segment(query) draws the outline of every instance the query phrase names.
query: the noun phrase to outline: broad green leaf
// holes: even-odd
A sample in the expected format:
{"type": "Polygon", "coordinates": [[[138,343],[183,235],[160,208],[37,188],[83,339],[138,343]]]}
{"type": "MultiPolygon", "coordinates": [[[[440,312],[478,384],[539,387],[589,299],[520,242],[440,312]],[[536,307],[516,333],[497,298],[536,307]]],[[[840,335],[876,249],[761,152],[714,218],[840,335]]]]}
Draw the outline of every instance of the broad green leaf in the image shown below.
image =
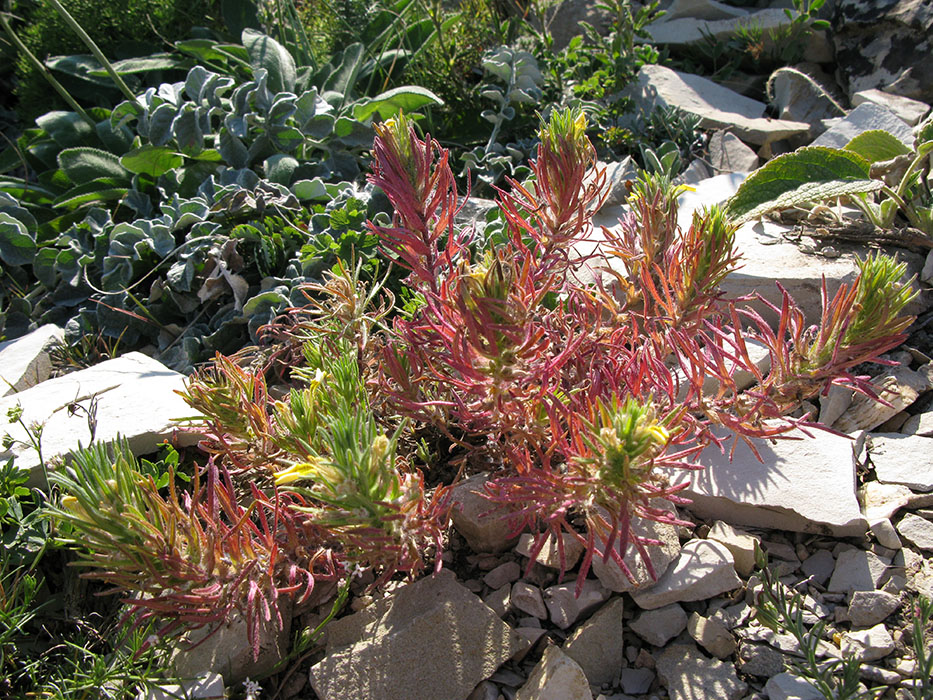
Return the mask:
{"type": "Polygon", "coordinates": [[[157,146],[162,146],[167,144],[172,138],[172,125],[177,113],[176,107],[170,103],[163,103],[154,109],[150,115],[148,125],[148,137],[152,145],[157,146]]]}
{"type": "Polygon", "coordinates": [[[101,178],[81,184],[69,189],[63,194],[53,200],[52,205],[57,208],[76,208],[90,203],[111,201],[118,200],[128,192],[127,187],[120,178],[101,178]]]}
{"type": "Polygon", "coordinates": [[[777,157],[749,175],[726,205],[726,213],[739,223],[752,219],[773,210],[845,195],[875,191],[882,187],[883,183],[869,178],[869,163],[859,155],[844,150],[811,146],[777,157]]]}
{"type": "Polygon", "coordinates": [[[400,112],[407,113],[428,105],[442,105],[443,101],[431,91],[419,86],[402,86],[384,92],[373,98],[359,101],[353,108],[353,116],[359,121],[365,121],[375,113],[384,120],[400,112]]]}
{"type": "Polygon", "coordinates": [[[132,150],[120,159],[120,163],[130,172],[149,175],[153,177],[157,177],[172,169],[181,167],[184,161],[183,157],[167,146],[150,146],[146,145],[132,150]]]}
{"type": "Polygon", "coordinates": [[[290,183],[293,173],[300,163],[293,157],[286,154],[276,154],[266,159],[264,164],[266,179],[279,184],[286,185],[290,183]]]}
{"type": "Polygon", "coordinates": [[[95,140],[95,130],[80,116],[76,112],[60,111],[53,111],[36,118],[36,124],[48,133],[51,138],[62,148],[91,145],[95,140]]]}
{"type": "Polygon", "coordinates": [[[114,86],[109,76],[103,77],[96,76],[92,73],[103,68],[93,55],[71,55],[69,56],[56,56],[43,61],[48,68],[59,71],[79,79],[86,80],[101,86],[113,88],[114,86]]]}
{"type": "Polygon", "coordinates": [[[328,193],[324,183],[321,178],[315,178],[311,180],[306,179],[297,181],[291,186],[291,190],[299,200],[318,200],[331,199],[328,193]]]}
{"type": "Polygon", "coordinates": [[[31,263],[36,255],[37,247],[34,235],[28,231],[24,224],[6,212],[0,212],[0,257],[6,264],[19,266],[31,263]]]}
{"type": "MultiPolygon", "coordinates": [[[[146,56],[117,61],[112,64],[115,71],[122,75],[147,72],[161,70],[182,69],[190,66],[190,62],[166,53],[159,53],[146,56]]],[[[96,77],[109,78],[109,74],[104,68],[89,71],[89,76],[96,77]]]]}
{"type": "Polygon", "coordinates": [[[84,147],[77,147],[63,150],[59,153],[57,160],[60,168],[71,181],[76,184],[83,184],[104,177],[110,177],[128,180],[129,173],[124,169],[116,155],[99,149],[84,147]]]}
{"type": "Polygon", "coordinates": [[[366,147],[372,145],[373,133],[372,129],[356,120],[345,117],[341,117],[335,122],[333,133],[339,140],[349,147],[366,147]]]}
{"type": "Polygon", "coordinates": [[[857,154],[871,163],[890,160],[898,156],[910,153],[910,149],[897,138],[888,132],[880,130],[870,130],[855,136],[843,149],[857,154]]]}
{"type": "Polygon", "coordinates": [[[255,295],[245,302],[242,312],[244,317],[248,317],[274,309],[279,308],[288,304],[288,297],[281,292],[276,290],[269,290],[255,295]]]}
{"type": "Polygon", "coordinates": [[[325,78],[321,86],[322,90],[333,91],[341,94],[346,99],[350,99],[358,76],[364,62],[365,49],[361,43],[357,42],[349,45],[332,59],[333,67],[325,65],[324,70],[330,69],[332,71],[325,78]]]}
{"type": "Polygon", "coordinates": [[[248,53],[251,65],[255,68],[265,68],[268,72],[268,86],[273,93],[294,91],[297,79],[297,72],[295,62],[289,51],[274,39],[254,29],[246,28],[241,35],[242,43],[248,53]]]}
{"type": "Polygon", "coordinates": [[[185,156],[194,157],[203,149],[203,136],[197,110],[192,103],[185,103],[172,123],[172,132],[180,150],[185,156]]]}

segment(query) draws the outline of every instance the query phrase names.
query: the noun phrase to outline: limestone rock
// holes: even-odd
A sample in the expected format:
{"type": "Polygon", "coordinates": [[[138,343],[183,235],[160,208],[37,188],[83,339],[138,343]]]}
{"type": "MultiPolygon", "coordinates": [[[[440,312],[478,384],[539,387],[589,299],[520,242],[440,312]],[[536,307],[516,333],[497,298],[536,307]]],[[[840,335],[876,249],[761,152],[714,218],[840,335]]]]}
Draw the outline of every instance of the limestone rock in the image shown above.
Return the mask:
{"type": "Polygon", "coordinates": [[[850,621],[854,627],[872,627],[880,623],[900,607],[900,601],[897,596],[883,591],[856,591],[852,594],[847,613],[850,621]]]}
{"type": "Polygon", "coordinates": [[[926,411],[921,413],[911,416],[900,429],[901,433],[909,435],[917,435],[927,437],[933,437],[933,411],[926,411]]]}
{"type": "Polygon", "coordinates": [[[787,16],[779,8],[766,8],[761,10],[740,15],[733,14],[724,18],[708,19],[689,16],[662,17],[660,21],[649,24],[646,28],[652,43],[674,46],[683,46],[703,42],[707,35],[723,40],[731,38],[740,24],[751,24],[764,30],[765,50],[769,48],[768,42],[769,32],[778,31],[789,23],[787,16]]]}
{"type": "Polygon", "coordinates": [[[734,666],[715,659],[707,659],[692,645],[678,645],[670,646],[657,660],[657,674],[662,684],[667,688],[670,700],[736,700],[743,697],[747,688],[746,684],[738,679],[734,666]]]}
{"type": "Polygon", "coordinates": [[[783,67],[772,73],[767,86],[769,101],[776,107],[778,115],[781,119],[808,123],[814,135],[823,131],[821,124],[823,120],[845,116],[845,111],[829,94],[826,89],[808,75],[794,68],[783,67]]]}
{"type": "Polygon", "coordinates": [[[824,585],[830,579],[835,567],[835,560],[831,552],[827,550],[820,549],[807,558],[801,565],[801,569],[806,576],[812,577],[815,582],[820,585],[824,585]]]}
{"type": "Polygon", "coordinates": [[[838,555],[835,569],[827,588],[830,592],[873,591],[879,587],[881,580],[891,562],[871,552],[856,548],[844,551],[838,555]]]}
{"type": "Polygon", "coordinates": [[[497,552],[506,550],[515,543],[517,537],[512,535],[512,529],[504,515],[504,510],[500,509],[486,498],[484,487],[489,475],[484,473],[475,475],[455,485],[453,489],[451,516],[454,528],[461,534],[474,552],[497,552]]]}
{"type": "MultiPolygon", "coordinates": [[[[583,551],[583,546],[578,539],[567,533],[562,533],[562,548],[551,533],[535,557],[536,562],[548,568],[566,571],[571,569],[575,566],[583,551]]],[[[525,533],[520,536],[519,542],[515,549],[517,553],[529,559],[535,543],[536,536],[529,533],[525,533]]]]}
{"type": "Polygon", "coordinates": [[[848,408],[851,404],[854,397],[854,391],[844,386],[836,384],[832,384],[829,388],[827,393],[820,395],[819,400],[820,405],[819,422],[828,427],[832,427],[835,422],[848,408]]]}
{"type": "Polygon", "coordinates": [[[697,473],[684,495],[693,501],[689,509],[705,519],[718,519],[731,524],[846,536],[862,535],[867,527],[861,514],[855,492],[856,468],[851,441],[846,438],[815,430],[810,438],[778,440],[774,443],[754,440],[761,462],[744,442],[738,443],[732,460],[714,446],[707,447],[697,460],[707,468],[697,473]]]}
{"type": "Polygon", "coordinates": [[[506,584],[510,584],[519,579],[521,575],[521,568],[517,562],[512,561],[501,564],[488,572],[483,579],[484,583],[493,589],[498,589],[506,584]]]}
{"type": "Polygon", "coordinates": [[[869,520],[869,526],[872,533],[880,545],[890,549],[897,550],[902,548],[902,544],[896,530],[891,522],[888,518],[877,518],[879,519],[869,520]]]}
{"type": "Polygon", "coordinates": [[[55,324],[46,324],[22,337],[12,340],[0,342],[0,397],[22,391],[44,381],[49,378],[51,371],[50,349],[63,342],[63,330],[55,324]]]}
{"type": "Polygon", "coordinates": [[[590,685],[600,685],[612,682],[617,676],[624,659],[622,638],[624,602],[620,596],[604,605],[585,622],[579,626],[563,645],[562,651],[581,666],[590,685]]]}
{"type": "Polygon", "coordinates": [[[908,512],[900,521],[897,525],[897,531],[906,539],[920,549],[929,551],[933,550],[933,523],[924,518],[908,512]]]}
{"type": "MultiPolygon", "coordinates": [[[[23,409],[23,420],[26,425],[36,422],[44,424],[42,435],[43,456],[46,460],[66,456],[82,445],[89,445],[91,437],[87,416],[81,409],[72,413],[68,408],[75,404],[91,411],[96,400],[96,441],[112,441],[119,435],[126,437],[134,454],[146,454],[154,451],[161,442],[175,438],[180,445],[195,445],[200,437],[194,432],[177,432],[181,426],[175,419],[197,415],[196,411],[188,406],[176,392],[184,388],[185,377],[141,353],[132,352],[89,368],[47,381],[14,395],[0,398],[0,415],[5,416],[8,409],[19,404],[23,409]]],[[[10,450],[0,452],[0,461],[15,455],[17,465],[31,471],[30,486],[45,485],[38,458],[33,449],[15,443],[10,450]]],[[[3,429],[19,442],[28,438],[20,425],[9,424],[3,429]]]]}
{"type": "Polygon", "coordinates": [[[834,148],[843,148],[853,137],[870,130],[882,130],[887,131],[907,145],[912,146],[913,139],[911,127],[888,109],[871,102],[865,102],[854,109],[844,118],[837,122],[814,141],[812,146],[822,146],[834,148]]]}
{"type": "Polygon", "coordinates": [[[864,89],[881,88],[888,92],[926,102],[933,102],[933,64],[929,59],[933,43],[933,6],[926,0],[839,0],[836,4],[832,27],[840,82],[846,87],[850,96],[864,89]]]}
{"type": "Polygon", "coordinates": [[[585,579],[578,596],[576,589],[576,583],[567,583],[549,587],[544,592],[544,601],[550,616],[551,621],[561,629],[566,629],[573,625],[578,619],[598,607],[609,598],[610,592],[597,581],[590,579],[585,579]]]}
{"type": "Polygon", "coordinates": [[[629,628],[648,643],[658,647],[662,647],[669,641],[685,630],[688,620],[686,613],[679,604],[674,603],[656,609],[643,611],[630,623],[629,628]]]}
{"type": "Polygon", "coordinates": [[[895,367],[873,379],[871,384],[875,392],[890,405],[884,405],[863,394],[857,394],[846,411],[835,423],[833,427],[843,432],[853,433],[859,430],[871,430],[877,427],[902,410],[913,404],[919,394],[930,389],[930,381],[925,374],[903,367],[895,367]]]}
{"type": "Polygon", "coordinates": [[[863,511],[867,520],[871,522],[883,518],[890,518],[901,508],[909,504],[913,496],[912,491],[906,486],[901,484],[885,483],[878,481],[868,481],[859,489],[859,497],[863,505],[863,511]]]}
{"type": "Polygon", "coordinates": [[[780,652],[766,645],[744,642],[739,645],[737,656],[737,668],[744,673],[761,678],[770,678],[782,672],[784,655],[780,652]]]}
{"type": "Polygon", "coordinates": [[[895,647],[893,639],[882,623],[865,630],[851,631],[843,634],[840,648],[844,655],[856,655],[864,662],[876,661],[885,657],[893,652],[895,647]]]}
{"type": "Polygon", "coordinates": [[[443,570],[437,574],[404,586],[359,612],[331,623],[327,628],[327,655],[310,669],[312,688],[322,700],[356,700],[363,697],[373,700],[447,700],[453,697],[466,698],[479,682],[487,678],[505,661],[524,648],[527,644],[474,595],[457,582],[452,572],[443,570]]]}
{"type": "Polygon", "coordinates": [[[535,666],[527,681],[515,695],[515,700],[592,700],[592,694],[586,676],[579,665],[555,646],[549,646],[545,651],[540,662],[535,666]]]}
{"type": "Polygon", "coordinates": [[[582,33],[579,23],[584,21],[591,25],[600,33],[604,35],[608,32],[612,17],[606,11],[585,0],[561,0],[554,15],[547,19],[547,28],[553,40],[553,50],[559,51],[566,47],[572,38],[582,33]]]}
{"type": "Polygon", "coordinates": [[[748,578],[755,566],[755,551],[756,545],[760,545],[760,539],[722,522],[715,522],[707,538],[719,542],[726,546],[733,555],[736,571],[742,578],[748,578]]]}
{"type": "Polygon", "coordinates": [[[687,628],[690,635],[699,645],[716,658],[725,659],[733,654],[736,648],[736,641],[726,626],[716,618],[706,618],[694,612],[689,619],[687,628]]]}
{"type": "Polygon", "coordinates": [[[226,696],[223,678],[219,673],[208,672],[190,680],[185,680],[178,683],[168,683],[153,686],[139,692],[137,700],[223,700],[226,696]]]}
{"type": "Polygon", "coordinates": [[[512,585],[511,594],[511,603],[513,607],[538,619],[547,619],[547,609],[544,603],[543,597],[540,588],[522,581],[517,581],[512,585]]]}
{"type": "MultiPolygon", "coordinates": [[[[603,549],[598,547],[591,561],[594,574],[607,589],[614,592],[626,592],[652,585],[654,581],[645,563],[635,547],[629,546],[625,553],[623,560],[634,577],[634,581],[630,580],[614,560],[603,561],[603,549]]],[[[635,535],[660,541],[661,545],[650,545],[646,547],[656,576],[661,577],[681,550],[677,528],[671,525],[639,518],[632,521],[632,530],[635,535]]],[[[674,507],[668,500],[656,499],[649,504],[653,507],[663,507],[673,511],[674,507]]]]}
{"type": "Polygon", "coordinates": [[[649,669],[645,668],[625,668],[621,670],[620,679],[620,684],[624,693],[633,695],[644,694],[648,692],[655,678],[655,673],[649,669]]]}
{"type": "Polygon", "coordinates": [[[706,78],[700,76],[678,72],[658,65],[645,65],[640,69],[637,80],[637,102],[646,109],[655,106],[675,107],[700,117],[700,129],[719,129],[731,127],[733,132],[745,142],[756,145],[762,145],[791,136],[805,134],[810,126],[804,123],[764,118],[765,104],[745,97],[706,78]]]}
{"type": "Polygon", "coordinates": [[[879,481],[886,483],[906,486],[916,491],[926,492],[933,491],[933,440],[929,437],[891,433],[871,435],[870,449],[871,461],[879,481]]]}
{"type": "Polygon", "coordinates": [[[818,689],[802,677],[788,673],[781,673],[770,678],[765,685],[765,691],[769,700],[823,700],[824,696],[818,689]]]}
{"type": "Polygon", "coordinates": [[[865,102],[870,102],[884,107],[888,109],[910,126],[916,126],[926,115],[930,110],[930,106],[926,103],[876,89],[868,89],[857,92],[853,95],[851,100],[853,108],[865,102]]]}
{"type": "Polygon", "coordinates": [[[708,147],[710,162],[714,170],[718,172],[749,172],[758,168],[758,157],[756,153],[742,142],[738,137],[731,133],[720,129],[711,136],[708,147]]]}
{"type": "Polygon", "coordinates": [[[649,588],[633,591],[632,596],[637,605],[644,609],[658,608],[674,602],[704,600],[741,586],[741,580],[736,576],[732,555],[725,546],[715,541],[696,539],[684,545],[678,558],[657,583],[649,588]]]}

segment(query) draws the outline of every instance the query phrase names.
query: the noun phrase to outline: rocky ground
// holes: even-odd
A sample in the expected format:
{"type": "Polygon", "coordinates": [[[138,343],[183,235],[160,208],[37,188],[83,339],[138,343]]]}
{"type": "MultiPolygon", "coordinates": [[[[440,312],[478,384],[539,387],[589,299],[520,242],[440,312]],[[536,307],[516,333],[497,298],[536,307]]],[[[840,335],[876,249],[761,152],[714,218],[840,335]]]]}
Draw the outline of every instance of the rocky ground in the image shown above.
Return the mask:
{"type": "MultiPolygon", "coordinates": [[[[764,627],[754,615],[763,584],[755,562],[756,547],[767,554],[769,571],[803,600],[805,627],[823,626],[817,654],[825,662],[853,654],[862,660],[861,681],[889,698],[910,698],[916,664],[911,643],[915,596],[933,597],[933,331],[930,301],[933,261],[929,245],[886,247],[907,263],[920,293],[912,311],[919,315],[906,344],[887,358],[894,364],[867,367],[886,406],[836,388],[809,409],[836,433],[816,431],[806,439],[757,444],[761,462],[741,444],[730,459],[711,448],[701,457],[707,470],[695,476],[688,495],[694,503],[677,512],[692,528],[647,524],[644,531],[662,543],[651,551],[657,582],[633,553],[628,557],[637,582],[596,558],[579,596],[574,595],[578,547],[565,541],[567,573],[561,581],[558,547],[548,546],[529,563],[529,535],[516,540],[480,495],[484,476],[479,474],[457,486],[454,523],[440,573],[409,584],[392,582],[384,591],[368,592],[365,572],[354,584],[347,612],[325,628],[324,644],[260,697],[336,700],[624,700],[629,698],[685,700],[821,698],[816,690],[791,671],[801,652],[793,636],[764,627]]],[[[911,145],[912,130],[928,111],[933,97],[929,44],[933,7],[921,0],[872,3],[874,16],[855,0],[836,0],[833,33],[813,39],[806,64],[771,75],[768,105],[700,77],[650,65],[641,70],[635,97],[643,103],[673,105],[700,116],[702,127],[713,131],[707,157],[691,164],[682,179],[696,189],[681,199],[683,222],[695,206],[726,200],[749,172],[773,155],[806,144],[840,146],[864,130],[882,128],[911,145]]],[[[195,435],[176,433],[173,419],[191,412],[175,393],[185,379],[137,352],[52,380],[48,349],[62,336],[59,328],[44,327],[23,338],[0,345],[0,374],[6,383],[0,413],[21,403],[25,422],[44,421],[46,458],[67,454],[76,444],[125,434],[139,455],[172,437],[196,441],[195,435]],[[96,424],[81,410],[96,401],[96,424]]],[[[767,221],[746,223],[736,237],[744,265],[725,282],[727,295],[773,294],[776,280],[786,287],[811,319],[818,313],[823,276],[832,287],[853,277],[856,257],[871,242],[816,223],[767,221]]],[[[269,637],[258,663],[251,659],[236,622],[208,643],[175,656],[179,673],[219,672],[187,685],[188,697],[222,697],[225,685],[242,695],[242,682],[269,669],[283,653],[289,631],[269,637]]],[[[737,21],[781,22],[781,8],[739,9],[708,0],[675,0],[666,19],[650,28],[656,43],[698,42],[699,27],[712,34],[733,30],[737,21]]],[[[607,164],[619,195],[597,214],[597,224],[613,226],[621,212],[629,164],[607,164]]],[[[316,626],[329,611],[333,588],[293,613],[292,629],[316,626]]],[[[12,447],[19,463],[40,474],[31,450],[12,447]]]]}

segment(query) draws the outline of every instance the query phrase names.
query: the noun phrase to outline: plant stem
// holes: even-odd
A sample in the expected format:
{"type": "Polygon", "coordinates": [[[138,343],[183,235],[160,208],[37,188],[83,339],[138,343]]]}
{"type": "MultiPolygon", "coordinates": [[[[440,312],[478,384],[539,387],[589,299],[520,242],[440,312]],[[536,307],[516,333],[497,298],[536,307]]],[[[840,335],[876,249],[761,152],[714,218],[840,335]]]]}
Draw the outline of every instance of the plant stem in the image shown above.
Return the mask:
{"type": "Polygon", "coordinates": [[[119,75],[94,41],[58,0],[47,0],[78,36],[108,73],[115,84],[128,100],[135,101],[136,96],[119,75]]]}

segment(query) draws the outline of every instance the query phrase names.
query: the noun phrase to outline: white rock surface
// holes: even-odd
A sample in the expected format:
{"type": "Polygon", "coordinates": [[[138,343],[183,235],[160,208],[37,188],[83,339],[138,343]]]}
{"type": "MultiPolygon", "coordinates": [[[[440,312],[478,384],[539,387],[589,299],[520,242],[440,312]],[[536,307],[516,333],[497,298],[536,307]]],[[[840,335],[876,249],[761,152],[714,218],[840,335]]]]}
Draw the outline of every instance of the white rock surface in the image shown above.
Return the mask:
{"type": "MultiPolygon", "coordinates": [[[[0,415],[5,416],[9,408],[21,404],[24,424],[43,423],[42,440],[43,457],[47,460],[67,456],[81,445],[87,446],[91,439],[87,416],[82,409],[70,415],[69,406],[76,403],[88,410],[96,399],[96,441],[112,441],[119,435],[126,437],[135,455],[154,452],[161,442],[175,438],[182,445],[194,445],[200,438],[195,432],[176,432],[181,426],[176,419],[198,415],[176,392],[184,388],[185,377],[141,353],[133,352],[89,368],[47,381],[14,395],[0,398],[0,415]]],[[[0,453],[0,461],[15,455],[17,465],[31,471],[30,486],[43,486],[44,480],[38,457],[34,450],[17,443],[9,450],[0,453]]],[[[18,441],[28,440],[25,432],[19,425],[9,424],[2,429],[18,441]]]]}
{"type": "Polygon", "coordinates": [[[168,683],[141,690],[137,696],[138,700],[222,700],[226,697],[223,678],[219,673],[208,672],[190,680],[184,680],[179,683],[168,683]]]}
{"type": "Polygon", "coordinates": [[[706,538],[723,543],[733,555],[736,571],[742,578],[748,578],[755,566],[755,551],[756,545],[760,545],[760,539],[742,530],[733,527],[727,523],[716,521],[706,538]]]}
{"type": "Polygon", "coordinates": [[[592,700],[592,694],[586,676],[579,665],[555,646],[549,646],[545,651],[540,662],[535,666],[527,681],[515,695],[515,700],[592,700]]]}
{"type": "Polygon", "coordinates": [[[844,655],[856,655],[864,662],[876,661],[885,657],[892,653],[895,647],[894,641],[883,624],[879,624],[866,630],[851,631],[843,634],[840,648],[844,655]]]}
{"type": "Polygon", "coordinates": [[[835,568],[835,559],[829,550],[820,549],[815,552],[801,564],[801,569],[806,576],[812,576],[815,582],[823,586],[830,578],[835,568]]]}
{"type": "Polygon", "coordinates": [[[891,522],[888,518],[878,518],[880,519],[869,520],[870,531],[875,537],[879,544],[890,549],[898,550],[902,548],[902,544],[896,530],[891,522]]]}
{"type": "Polygon", "coordinates": [[[701,129],[715,129],[730,128],[743,141],[756,145],[762,145],[787,137],[807,133],[809,124],[764,118],[765,104],[745,97],[706,78],[700,76],[678,72],[658,65],[645,65],[640,69],[637,79],[637,101],[642,106],[673,106],[699,117],[701,129]]]}
{"type": "Polygon", "coordinates": [[[694,501],[689,509],[706,519],[718,519],[735,525],[849,536],[861,535],[867,530],[856,496],[856,469],[851,439],[813,430],[812,437],[795,440],[778,440],[775,444],[756,439],[755,444],[763,462],[759,460],[745,443],[740,441],[730,462],[727,447],[725,455],[714,446],[707,447],[697,460],[707,468],[697,473],[684,495],[694,501]]]}
{"type": "MultiPolygon", "coordinates": [[[[566,571],[574,567],[583,551],[583,546],[578,539],[567,533],[562,533],[562,547],[558,546],[556,538],[551,533],[535,557],[536,562],[548,568],[566,571]]],[[[536,536],[529,533],[523,533],[514,551],[529,559],[535,542],[536,536]]]]}
{"type": "Polygon", "coordinates": [[[933,491],[933,438],[914,435],[905,435],[893,433],[871,435],[870,455],[878,480],[884,483],[903,485],[916,491],[925,492],[933,491]]]}
{"type": "Polygon", "coordinates": [[[736,640],[726,626],[719,620],[715,618],[705,618],[695,611],[689,618],[687,628],[688,632],[697,644],[702,647],[709,653],[719,659],[725,659],[731,656],[736,649],[736,640]]]}
{"type": "Polygon", "coordinates": [[[823,696],[817,688],[799,676],[788,673],[781,673],[768,680],[765,686],[765,691],[769,700],[823,700],[823,696]]]}
{"type": "Polygon", "coordinates": [[[684,545],[678,558],[657,583],[649,588],[633,591],[632,596],[636,604],[643,609],[659,608],[674,602],[685,601],[705,600],[725,592],[733,590],[741,586],[741,581],[736,575],[732,556],[728,549],[720,543],[710,540],[696,539],[684,545]]]}
{"type": "Polygon", "coordinates": [[[929,551],[933,550],[933,524],[927,519],[909,512],[900,521],[897,525],[897,531],[907,540],[919,548],[925,550],[929,551]]]}
{"type": "Polygon", "coordinates": [[[883,518],[890,518],[899,510],[910,503],[914,494],[907,486],[901,484],[885,483],[878,481],[867,481],[859,490],[859,498],[863,506],[864,515],[870,523],[883,518]]]}
{"type": "Polygon", "coordinates": [[[55,324],[46,324],[22,337],[12,340],[0,342],[0,397],[22,391],[48,379],[51,372],[51,360],[48,351],[63,341],[63,330],[55,324]]]}
{"type": "Polygon", "coordinates": [[[926,437],[933,437],[933,411],[926,411],[910,417],[901,428],[899,432],[910,435],[918,435],[926,437]]]}
{"type": "Polygon", "coordinates": [[[597,608],[609,598],[610,592],[596,580],[586,578],[578,596],[576,590],[576,583],[567,583],[549,587],[545,589],[543,597],[552,623],[563,629],[567,629],[583,616],[597,608]]]}
{"type": "Polygon", "coordinates": [[[611,682],[617,677],[624,658],[624,649],[622,641],[624,602],[620,596],[604,605],[587,620],[578,627],[563,645],[562,651],[581,666],[589,683],[593,685],[600,685],[611,682]]]}
{"type": "Polygon", "coordinates": [[[895,595],[882,591],[854,591],[851,597],[847,612],[850,621],[854,627],[872,627],[880,623],[900,607],[900,599],[895,595]]]}
{"type": "Polygon", "coordinates": [[[437,574],[401,587],[359,612],[330,623],[326,630],[327,648],[325,658],[310,669],[311,685],[321,700],[398,700],[448,700],[453,697],[466,698],[479,682],[489,677],[502,664],[528,644],[474,595],[457,582],[452,572],[443,569],[437,574]]]}
{"type": "Polygon", "coordinates": [[[890,560],[861,549],[853,548],[842,552],[838,555],[834,572],[826,590],[831,592],[872,591],[879,587],[882,578],[890,564],[890,560]]]}
{"type": "Polygon", "coordinates": [[[682,632],[686,627],[688,618],[682,607],[677,602],[656,609],[643,611],[629,624],[629,628],[646,642],[657,647],[661,647],[682,632]]]}
{"type": "Polygon", "coordinates": [[[739,172],[750,172],[758,167],[758,155],[736,136],[730,132],[718,130],[710,138],[708,148],[710,163],[715,171],[728,173],[739,172]]]}
{"type": "Polygon", "coordinates": [[[868,89],[854,93],[851,100],[852,106],[856,107],[866,102],[870,102],[888,109],[910,126],[916,126],[930,110],[930,106],[923,102],[898,95],[889,93],[876,89],[868,89]]]}
{"type": "Polygon", "coordinates": [[[775,31],[789,23],[787,16],[778,8],[767,8],[758,11],[725,18],[705,19],[694,16],[664,17],[659,21],[649,24],[646,28],[652,43],[681,46],[705,41],[705,35],[710,35],[721,40],[726,40],[733,36],[739,23],[751,23],[755,26],[762,26],[767,37],[769,31],[775,31]]]}
{"type": "Polygon", "coordinates": [[[813,135],[822,132],[821,120],[845,116],[845,111],[828,93],[825,88],[810,76],[794,68],[784,67],[775,71],[769,79],[767,89],[769,100],[776,108],[778,116],[782,119],[810,123],[813,135]]]}
{"type": "Polygon", "coordinates": [[[678,644],[670,647],[657,658],[657,674],[662,684],[667,688],[670,700],[736,700],[743,697],[747,688],[746,684],[739,680],[733,665],[714,659],[708,659],[693,645],[682,645],[678,644]]]}
{"type": "Polygon", "coordinates": [[[511,594],[511,605],[519,610],[538,619],[547,619],[547,611],[541,590],[536,586],[529,584],[524,581],[517,581],[512,585],[511,594]]]}
{"type": "Polygon", "coordinates": [[[818,146],[825,146],[833,148],[844,148],[851,139],[860,134],[870,130],[881,130],[886,131],[899,139],[907,146],[912,147],[913,141],[912,131],[910,126],[887,108],[871,102],[864,102],[851,111],[848,115],[818,137],[811,145],[818,146]]]}
{"type": "Polygon", "coordinates": [[[459,483],[453,488],[451,516],[454,527],[464,538],[474,552],[499,552],[509,548],[518,540],[517,536],[510,536],[512,531],[507,519],[503,517],[504,511],[485,498],[484,486],[489,476],[484,473],[475,475],[459,483]]]}
{"type": "Polygon", "coordinates": [[[855,395],[850,405],[839,419],[835,422],[833,427],[843,432],[853,433],[859,430],[873,430],[912,404],[919,395],[930,388],[930,380],[926,374],[902,366],[890,369],[874,379],[871,384],[875,392],[890,405],[885,405],[876,401],[864,394],[855,395]]]}

